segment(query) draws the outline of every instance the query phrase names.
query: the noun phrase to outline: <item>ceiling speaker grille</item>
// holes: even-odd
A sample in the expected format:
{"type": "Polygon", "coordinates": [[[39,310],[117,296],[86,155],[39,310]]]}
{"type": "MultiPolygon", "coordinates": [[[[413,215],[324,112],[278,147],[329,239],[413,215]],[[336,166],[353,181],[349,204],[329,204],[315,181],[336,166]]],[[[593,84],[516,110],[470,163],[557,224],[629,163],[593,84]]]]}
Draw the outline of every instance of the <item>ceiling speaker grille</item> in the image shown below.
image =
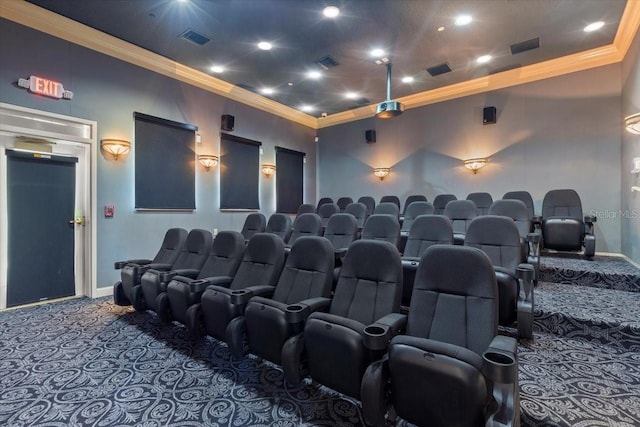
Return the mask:
{"type": "Polygon", "coordinates": [[[447,63],[443,63],[438,65],[427,68],[426,70],[430,75],[434,77],[443,74],[453,71],[447,63]]]}
{"type": "Polygon", "coordinates": [[[194,30],[190,29],[180,35],[180,37],[184,39],[193,43],[201,46],[211,41],[212,39],[194,30]]]}
{"type": "Polygon", "coordinates": [[[536,49],[540,47],[540,41],[539,36],[535,38],[518,43],[513,44],[510,46],[511,54],[513,55],[521,53],[530,50],[536,49]]]}
{"type": "Polygon", "coordinates": [[[325,70],[338,66],[339,64],[336,60],[329,55],[322,57],[315,61],[315,63],[325,70]]]}

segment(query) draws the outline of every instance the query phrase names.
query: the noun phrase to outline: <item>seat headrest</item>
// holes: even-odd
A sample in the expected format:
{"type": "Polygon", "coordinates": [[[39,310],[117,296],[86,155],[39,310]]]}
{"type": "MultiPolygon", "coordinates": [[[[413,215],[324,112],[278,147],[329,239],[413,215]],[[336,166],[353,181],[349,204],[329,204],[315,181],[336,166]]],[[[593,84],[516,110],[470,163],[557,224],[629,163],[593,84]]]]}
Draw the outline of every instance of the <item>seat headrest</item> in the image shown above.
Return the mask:
{"type": "Polygon", "coordinates": [[[450,219],[442,215],[432,215],[421,215],[417,217],[411,227],[408,238],[413,239],[435,241],[452,241],[453,237],[452,225],[450,219]]]}
{"type": "Polygon", "coordinates": [[[362,239],[384,238],[391,236],[399,235],[400,228],[398,219],[395,215],[381,214],[374,214],[367,219],[362,232],[362,239]]]}
{"type": "Polygon", "coordinates": [[[325,218],[329,217],[334,214],[340,212],[340,209],[338,205],[334,203],[326,203],[321,205],[318,209],[318,213],[321,217],[325,218]]]}
{"type": "Polygon", "coordinates": [[[239,232],[233,231],[220,231],[216,236],[213,242],[211,254],[227,258],[233,257],[245,250],[244,249],[244,238],[239,232]]]}
{"type": "Polygon", "coordinates": [[[434,210],[434,206],[430,203],[426,201],[415,201],[410,203],[405,212],[405,219],[410,218],[416,218],[420,215],[424,215],[433,214],[434,210]]]}
{"type": "Polygon", "coordinates": [[[163,240],[161,247],[163,249],[175,250],[180,249],[183,245],[186,239],[188,233],[185,229],[179,228],[170,228],[166,233],[163,240]]]}
{"type": "Polygon", "coordinates": [[[523,201],[514,199],[507,199],[505,200],[496,200],[491,206],[489,210],[489,215],[507,216],[511,218],[515,221],[530,221],[531,219],[529,210],[523,201]]]}
{"type": "Polygon", "coordinates": [[[252,213],[247,216],[242,230],[258,230],[263,231],[266,225],[266,219],[264,215],[260,213],[252,213]]]}
{"type": "MultiPolygon", "coordinates": [[[[332,244],[326,238],[317,236],[302,236],[295,241],[287,258],[285,267],[293,268],[312,271],[327,272],[326,269],[328,268],[327,257],[333,258],[334,249],[332,244]]],[[[333,268],[333,263],[329,267],[333,268]]]]}
{"type": "Polygon", "coordinates": [[[474,245],[511,246],[520,248],[520,235],[517,227],[513,219],[505,216],[487,215],[478,217],[472,220],[467,229],[465,237],[465,244],[474,245]]]}
{"type": "Polygon", "coordinates": [[[212,246],[213,238],[212,234],[208,230],[200,229],[192,229],[188,234],[185,242],[183,250],[188,252],[195,253],[208,254],[210,251],[212,246]]]}
{"type": "Polygon", "coordinates": [[[267,224],[267,230],[272,232],[277,231],[288,231],[291,227],[291,219],[289,215],[281,213],[275,213],[271,215],[267,224]]]}
{"type": "Polygon", "coordinates": [[[582,220],[582,209],[581,200],[577,192],[572,189],[559,189],[557,190],[551,190],[544,196],[542,208],[542,214],[544,218],[554,216],[560,216],[582,220]]]}
{"type": "Polygon", "coordinates": [[[244,255],[243,262],[252,262],[264,264],[273,264],[283,257],[284,251],[284,244],[282,238],[270,233],[255,233],[248,242],[244,255]]]}
{"type": "Polygon", "coordinates": [[[395,215],[397,218],[399,215],[399,207],[395,203],[389,202],[382,202],[376,206],[374,210],[374,214],[382,214],[395,215]]]}
{"type": "Polygon", "coordinates": [[[474,202],[470,200],[452,200],[446,204],[444,211],[444,215],[453,220],[465,220],[475,218],[477,214],[476,206],[474,202]]]}
{"type": "Polygon", "coordinates": [[[367,208],[366,205],[360,202],[354,202],[356,203],[351,203],[345,207],[345,213],[348,213],[353,215],[356,217],[361,217],[365,215],[366,215],[367,208]]]}
{"type": "Polygon", "coordinates": [[[433,204],[435,208],[444,208],[448,202],[455,200],[458,200],[456,196],[452,194],[438,194],[434,199],[433,204]]]}
{"type": "Polygon", "coordinates": [[[477,192],[468,194],[467,199],[473,201],[476,205],[476,207],[481,208],[486,208],[490,207],[493,202],[492,196],[488,193],[484,192],[477,192]]]}
{"type": "Polygon", "coordinates": [[[340,235],[347,235],[354,234],[357,230],[357,221],[353,215],[349,213],[339,213],[331,216],[329,220],[325,231],[325,235],[335,234],[340,235]]]}
{"type": "Polygon", "coordinates": [[[400,265],[401,261],[399,252],[396,246],[386,241],[364,240],[357,240],[350,245],[343,261],[343,265],[341,271],[341,276],[350,277],[378,282],[398,282],[398,273],[397,269],[389,268],[389,265],[400,265]]]}

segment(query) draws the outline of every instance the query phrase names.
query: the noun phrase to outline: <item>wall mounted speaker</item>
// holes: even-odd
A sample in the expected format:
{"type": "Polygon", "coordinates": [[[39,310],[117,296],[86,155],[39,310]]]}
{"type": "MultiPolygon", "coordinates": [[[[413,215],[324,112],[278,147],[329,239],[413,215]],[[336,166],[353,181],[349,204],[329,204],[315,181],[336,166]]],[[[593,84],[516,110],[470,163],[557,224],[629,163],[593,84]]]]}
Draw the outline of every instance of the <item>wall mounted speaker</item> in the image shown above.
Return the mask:
{"type": "Polygon", "coordinates": [[[376,143],[376,131],[374,130],[367,130],[365,131],[365,135],[366,143],[372,144],[371,143],[376,143]]]}
{"type": "Polygon", "coordinates": [[[221,118],[221,129],[227,131],[234,131],[235,117],[231,115],[222,115],[221,118]]]}
{"type": "Polygon", "coordinates": [[[493,107],[484,107],[483,112],[483,123],[484,125],[488,124],[492,124],[496,123],[496,107],[491,106],[493,107]]]}

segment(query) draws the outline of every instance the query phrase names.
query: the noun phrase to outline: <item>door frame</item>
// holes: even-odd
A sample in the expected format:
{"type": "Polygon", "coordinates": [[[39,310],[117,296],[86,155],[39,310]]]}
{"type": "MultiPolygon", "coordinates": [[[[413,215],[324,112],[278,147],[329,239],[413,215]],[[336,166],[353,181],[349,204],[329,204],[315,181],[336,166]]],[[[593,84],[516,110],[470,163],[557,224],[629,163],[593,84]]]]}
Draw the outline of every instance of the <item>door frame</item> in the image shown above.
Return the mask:
{"type": "MultiPolygon", "coordinates": [[[[79,118],[4,103],[0,103],[0,131],[1,135],[16,136],[20,135],[45,139],[79,148],[79,166],[76,172],[76,193],[76,199],[80,205],[84,205],[85,232],[76,234],[75,264],[76,296],[87,296],[93,298],[100,296],[97,290],[97,156],[99,149],[97,138],[97,122],[79,118]]],[[[0,177],[0,310],[6,308],[8,251],[7,178],[6,170],[7,160],[3,149],[0,155],[0,162],[2,173],[0,177]]]]}

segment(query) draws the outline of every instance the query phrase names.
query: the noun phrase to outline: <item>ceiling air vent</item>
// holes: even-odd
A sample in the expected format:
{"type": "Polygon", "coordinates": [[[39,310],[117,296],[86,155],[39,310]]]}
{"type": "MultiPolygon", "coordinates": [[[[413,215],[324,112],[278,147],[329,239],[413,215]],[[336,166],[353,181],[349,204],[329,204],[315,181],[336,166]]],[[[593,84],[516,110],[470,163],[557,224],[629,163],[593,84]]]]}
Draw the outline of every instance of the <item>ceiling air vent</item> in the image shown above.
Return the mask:
{"type": "Polygon", "coordinates": [[[443,74],[447,73],[452,71],[452,70],[447,63],[443,63],[438,65],[427,68],[426,70],[430,75],[434,77],[443,74]]]}
{"type": "Polygon", "coordinates": [[[211,41],[211,38],[200,33],[192,29],[190,29],[178,36],[184,39],[193,43],[201,46],[211,41]]]}
{"type": "Polygon", "coordinates": [[[322,57],[315,61],[315,63],[325,70],[338,66],[339,64],[335,59],[328,55],[323,57],[322,57]]]}
{"type": "Polygon", "coordinates": [[[540,41],[539,37],[538,37],[518,43],[513,44],[509,47],[512,55],[518,54],[526,51],[536,49],[540,47],[540,41]]]}

